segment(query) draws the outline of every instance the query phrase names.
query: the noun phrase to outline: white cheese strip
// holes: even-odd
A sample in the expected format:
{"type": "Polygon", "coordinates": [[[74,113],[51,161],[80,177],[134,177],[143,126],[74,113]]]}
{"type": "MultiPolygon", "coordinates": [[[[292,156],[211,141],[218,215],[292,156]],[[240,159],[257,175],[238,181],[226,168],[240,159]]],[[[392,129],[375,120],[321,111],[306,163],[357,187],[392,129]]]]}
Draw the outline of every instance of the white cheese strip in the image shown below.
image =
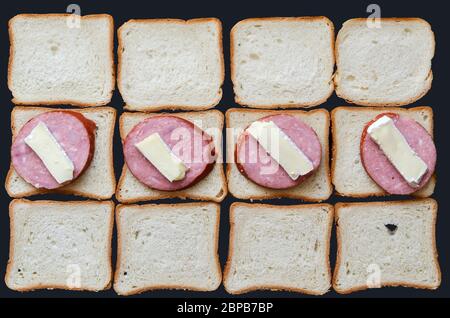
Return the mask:
{"type": "Polygon", "coordinates": [[[313,163],[309,159],[283,131],[272,121],[265,122],[261,121],[254,121],[247,129],[249,134],[258,141],[258,142],[263,148],[287,173],[292,180],[296,180],[299,176],[306,175],[314,169],[313,163]]]}
{"type": "Polygon", "coordinates": [[[41,160],[54,179],[60,184],[69,181],[73,179],[74,165],[61,146],[43,122],[39,122],[33,129],[29,135],[24,139],[25,143],[32,149],[41,160]]]}
{"type": "Polygon", "coordinates": [[[417,187],[428,169],[426,164],[409,145],[405,138],[395,125],[393,120],[387,116],[382,116],[368,127],[367,131],[371,138],[380,148],[389,160],[406,181],[413,187],[417,187]]]}
{"type": "Polygon", "coordinates": [[[187,168],[181,160],[174,154],[172,152],[168,145],[164,142],[158,133],[154,133],[143,140],[135,144],[135,145],[145,158],[151,162],[165,178],[172,182],[178,180],[182,180],[185,176],[187,168]]]}

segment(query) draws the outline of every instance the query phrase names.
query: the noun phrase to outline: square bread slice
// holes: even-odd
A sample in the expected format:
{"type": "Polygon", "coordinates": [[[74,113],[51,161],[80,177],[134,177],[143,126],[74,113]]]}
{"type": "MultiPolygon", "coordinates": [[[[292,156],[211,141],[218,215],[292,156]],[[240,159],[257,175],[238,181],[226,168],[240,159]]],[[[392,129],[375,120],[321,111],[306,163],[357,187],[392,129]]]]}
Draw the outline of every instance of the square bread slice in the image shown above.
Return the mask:
{"type": "Polygon", "coordinates": [[[10,53],[8,72],[8,86],[12,93],[14,103],[24,105],[40,105],[67,104],[79,106],[92,106],[105,105],[109,103],[115,86],[113,44],[114,33],[113,18],[108,14],[89,15],[81,17],[69,14],[21,14],[14,17],[9,21],[10,53]]]}
{"type": "Polygon", "coordinates": [[[435,227],[437,211],[437,202],[432,199],[423,199],[421,200],[360,203],[339,203],[335,206],[336,216],[338,251],[333,280],[333,288],[339,293],[348,293],[369,288],[378,288],[384,286],[401,286],[419,288],[435,289],[439,287],[441,279],[435,240],[435,227]]]}
{"type": "MultiPolygon", "coordinates": [[[[387,195],[384,190],[375,183],[366,172],[360,158],[360,139],[364,128],[366,124],[378,115],[385,112],[389,112],[412,118],[420,124],[433,136],[433,112],[431,107],[416,107],[408,109],[385,107],[337,107],[331,112],[332,130],[332,165],[331,169],[332,181],[338,194],[342,196],[357,197],[380,196],[387,195]]],[[[421,197],[429,197],[434,191],[436,179],[433,175],[427,185],[423,188],[415,193],[414,196],[421,197]]]]}
{"type": "MultiPolygon", "coordinates": [[[[226,180],[223,168],[222,139],[222,133],[224,122],[224,117],[222,113],[216,110],[199,112],[171,113],[171,114],[190,121],[207,133],[213,138],[217,155],[216,163],[210,173],[197,183],[192,186],[182,190],[176,191],[163,191],[152,189],[143,184],[136,178],[132,174],[125,163],[117,186],[116,195],[117,200],[123,203],[131,203],[169,198],[177,198],[221,202],[227,194],[227,189],[226,180]]],[[[119,129],[122,142],[132,128],[144,119],[154,116],[161,115],[161,113],[153,114],[124,112],[120,117],[119,129]]]]}
{"type": "Polygon", "coordinates": [[[422,19],[416,18],[381,18],[379,27],[370,25],[370,20],[365,18],[350,19],[344,23],[337,36],[335,50],[337,71],[334,78],[336,89],[336,94],[350,103],[367,106],[400,106],[412,103],[426,94],[431,87],[432,79],[431,62],[434,55],[435,45],[434,34],[429,23],[422,19]]]}
{"type": "Polygon", "coordinates": [[[110,201],[68,201],[64,202],[52,201],[32,201],[21,199],[11,201],[9,210],[11,234],[10,245],[10,254],[5,279],[6,284],[11,290],[26,291],[37,289],[61,289],[97,291],[110,288],[112,276],[111,251],[111,243],[114,220],[114,203],[110,201]]]}
{"type": "MultiPolygon", "coordinates": [[[[95,150],[92,161],[89,167],[85,170],[81,176],[71,183],[55,190],[51,190],[37,189],[20,177],[11,164],[6,180],[5,186],[9,196],[17,198],[39,194],[43,194],[51,192],[56,193],[71,194],[96,199],[107,199],[111,198],[115,191],[116,183],[114,172],[113,159],[113,141],[114,127],[116,119],[116,109],[109,107],[98,107],[86,109],[71,109],[71,111],[79,112],[89,119],[95,122],[97,126],[95,137],[95,150]]],[[[13,140],[24,124],[37,115],[45,112],[58,110],[60,109],[37,107],[16,106],[11,113],[11,125],[13,140]]]]}
{"type": "Polygon", "coordinates": [[[328,110],[322,109],[318,109],[310,111],[292,110],[282,110],[276,111],[272,110],[262,110],[240,109],[235,108],[227,111],[226,115],[227,137],[227,176],[229,192],[235,197],[241,199],[255,199],[259,200],[275,198],[288,198],[319,202],[328,199],[333,191],[331,183],[329,165],[329,126],[330,122],[328,110]],[[321,163],[315,174],[310,177],[299,185],[289,189],[278,190],[265,188],[254,183],[241,174],[238,169],[234,158],[236,142],[242,132],[246,128],[253,122],[261,118],[276,114],[286,114],[294,116],[311,126],[316,133],[322,146],[322,154],[321,163]]]}
{"type": "Polygon", "coordinates": [[[220,20],[213,18],[203,18],[190,20],[170,19],[155,19],[129,20],[118,29],[118,75],[117,79],[118,87],[128,110],[147,111],[154,111],[167,109],[198,110],[211,108],[218,104],[222,96],[222,91],[221,87],[224,79],[224,67],[222,41],[222,26],[220,20]]]}
{"type": "Polygon", "coordinates": [[[120,295],[130,295],[158,289],[183,289],[201,291],[212,291],[218,288],[222,279],[218,253],[218,243],[220,212],[220,206],[215,203],[182,203],[179,204],[118,205],[116,213],[116,219],[118,235],[118,253],[114,284],[115,291],[120,295]]]}
{"type": "Polygon", "coordinates": [[[259,108],[281,108],[310,107],[324,103],[333,92],[334,86],[332,78],[334,69],[334,25],[327,17],[291,17],[289,18],[253,18],[240,21],[233,27],[230,36],[231,44],[231,76],[234,88],[236,102],[242,105],[259,108]]]}
{"type": "Polygon", "coordinates": [[[230,219],[231,227],[228,259],[224,272],[224,287],[230,294],[239,294],[261,289],[284,290],[316,295],[326,294],[331,285],[331,273],[329,261],[329,251],[331,230],[333,221],[333,206],[328,204],[318,204],[283,206],[261,204],[233,203],[230,208],[230,219]]]}

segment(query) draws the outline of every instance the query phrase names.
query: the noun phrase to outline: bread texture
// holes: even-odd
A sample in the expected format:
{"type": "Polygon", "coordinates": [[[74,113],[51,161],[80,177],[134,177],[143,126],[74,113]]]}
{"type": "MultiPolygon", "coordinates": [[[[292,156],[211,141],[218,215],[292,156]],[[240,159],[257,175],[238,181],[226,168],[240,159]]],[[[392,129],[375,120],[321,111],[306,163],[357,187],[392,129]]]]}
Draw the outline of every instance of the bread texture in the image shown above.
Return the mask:
{"type": "Polygon", "coordinates": [[[111,243],[114,219],[114,203],[110,201],[68,201],[64,202],[52,201],[32,201],[21,199],[11,201],[9,209],[11,234],[10,245],[10,254],[5,279],[6,284],[10,289],[18,291],[27,291],[37,289],[64,289],[98,291],[110,288],[112,276],[111,251],[111,243]]]}
{"type": "Polygon", "coordinates": [[[316,202],[325,200],[329,198],[332,192],[332,188],[329,167],[329,114],[327,110],[323,109],[319,109],[310,111],[292,110],[262,110],[240,109],[229,109],[226,114],[227,136],[227,171],[228,189],[233,196],[240,199],[255,199],[260,200],[274,198],[290,198],[316,202]],[[316,172],[306,180],[299,185],[292,188],[279,190],[266,188],[258,185],[248,179],[238,170],[234,157],[237,140],[243,131],[253,122],[270,115],[276,115],[279,114],[287,114],[296,117],[309,125],[316,132],[322,147],[322,156],[320,165],[316,172]]]}
{"type": "Polygon", "coordinates": [[[218,242],[220,211],[219,205],[215,203],[183,203],[177,204],[119,205],[116,212],[116,219],[118,231],[118,254],[114,286],[115,291],[120,295],[131,295],[157,289],[185,289],[201,291],[212,291],[218,288],[222,279],[221,270],[218,255],[218,242]]]}
{"type": "MultiPolygon", "coordinates": [[[[72,109],[70,110],[80,113],[87,118],[95,122],[97,126],[95,133],[95,149],[92,161],[89,166],[80,177],[67,185],[54,190],[37,189],[28,183],[19,176],[12,165],[11,165],[6,178],[5,187],[10,197],[17,198],[48,193],[58,193],[69,194],[96,199],[110,199],[114,193],[116,185],[113,162],[113,143],[114,127],[116,119],[116,109],[109,107],[95,107],[97,108],[72,109]]],[[[24,124],[34,117],[42,113],[59,110],[59,109],[39,107],[16,106],[11,113],[11,127],[13,140],[24,124]]]]}
{"type": "Polygon", "coordinates": [[[435,227],[437,211],[437,202],[432,199],[424,199],[420,200],[360,203],[339,203],[335,206],[338,244],[338,251],[336,265],[333,278],[333,288],[339,293],[348,293],[369,288],[378,288],[384,286],[401,286],[419,288],[435,289],[439,287],[441,279],[435,240],[435,227]]]}
{"type": "MultiPolygon", "coordinates": [[[[224,119],[222,113],[216,110],[197,112],[171,113],[171,114],[192,122],[208,134],[213,138],[217,156],[216,162],[210,173],[197,183],[185,189],[174,191],[163,191],[152,189],[143,184],[136,178],[132,174],[125,164],[124,165],[121,176],[119,180],[116,192],[116,198],[123,203],[133,203],[141,201],[145,201],[169,198],[177,198],[221,202],[227,194],[227,188],[225,175],[223,169],[222,138],[223,123],[224,119]]],[[[161,113],[156,114],[132,113],[126,112],[121,115],[119,127],[122,142],[133,127],[143,120],[150,117],[161,115],[161,113]]]]}
{"type": "Polygon", "coordinates": [[[431,87],[432,79],[431,62],[434,55],[435,45],[434,34],[429,24],[425,20],[417,18],[380,18],[380,27],[368,27],[366,18],[350,19],[344,23],[337,36],[335,53],[337,69],[334,79],[336,87],[336,94],[350,103],[367,106],[398,106],[410,104],[424,96],[431,87]]]}
{"type": "Polygon", "coordinates": [[[94,106],[105,105],[110,102],[115,84],[113,45],[114,31],[113,18],[108,14],[90,15],[81,17],[69,14],[20,14],[9,20],[10,54],[8,72],[8,86],[13,96],[13,103],[24,105],[50,105],[67,104],[79,106],[94,106]],[[79,18],[79,25],[74,21],[79,18]]]}
{"type": "Polygon", "coordinates": [[[318,204],[283,206],[261,204],[233,203],[230,208],[230,220],[231,226],[228,258],[224,273],[224,286],[228,293],[239,294],[261,289],[278,290],[283,290],[316,295],[321,295],[327,292],[331,285],[331,272],[329,262],[329,250],[331,230],[333,219],[333,206],[326,204],[318,204]]]}
{"type": "MultiPolygon", "coordinates": [[[[360,158],[360,141],[362,133],[366,124],[380,114],[386,112],[394,113],[411,118],[423,126],[432,137],[433,135],[433,112],[431,107],[416,107],[408,109],[385,107],[337,107],[331,112],[332,130],[332,164],[331,171],[332,179],[336,192],[340,195],[354,197],[382,196],[388,194],[374,182],[366,172],[360,158]]],[[[423,187],[412,195],[419,197],[429,197],[434,191],[436,180],[435,176],[431,176],[430,181],[423,187]]]]}
{"type": "Polygon", "coordinates": [[[190,20],[168,19],[156,19],[130,20],[121,26],[118,31],[118,87],[126,104],[125,108],[129,110],[146,111],[151,111],[172,109],[191,110],[201,110],[210,108],[218,104],[222,96],[222,91],[221,87],[224,79],[224,69],[222,39],[222,26],[220,20],[213,18],[203,18],[190,20]]]}
{"type": "Polygon", "coordinates": [[[289,18],[253,18],[240,21],[233,27],[230,35],[231,41],[231,74],[235,95],[235,101],[241,105],[258,108],[284,108],[309,107],[321,104],[326,101],[333,91],[334,87],[332,78],[334,69],[334,25],[327,17],[291,17],[289,18]]]}

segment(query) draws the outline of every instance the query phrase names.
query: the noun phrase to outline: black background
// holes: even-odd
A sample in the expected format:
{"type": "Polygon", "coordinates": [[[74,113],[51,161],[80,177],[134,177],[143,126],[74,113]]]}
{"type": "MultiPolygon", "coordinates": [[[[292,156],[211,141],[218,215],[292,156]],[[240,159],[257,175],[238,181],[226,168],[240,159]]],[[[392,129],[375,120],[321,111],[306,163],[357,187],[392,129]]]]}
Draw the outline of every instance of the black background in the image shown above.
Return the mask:
{"type": "MultiPolygon", "coordinates": [[[[127,20],[134,18],[178,18],[217,17],[223,22],[223,40],[226,76],[223,88],[223,97],[217,108],[223,112],[232,107],[238,107],[234,102],[231,81],[229,77],[229,32],[233,25],[240,20],[251,17],[280,16],[308,16],[323,15],[333,20],[336,33],[347,19],[367,16],[366,7],[372,2],[362,1],[335,1],[301,0],[285,2],[278,0],[267,2],[260,1],[254,2],[244,1],[234,2],[225,0],[204,2],[163,0],[157,1],[35,1],[2,2],[0,13],[0,118],[2,150],[0,158],[0,177],[3,184],[9,165],[9,149],[11,142],[10,121],[10,113],[13,107],[11,96],[6,84],[9,47],[7,23],[10,18],[19,13],[64,13],[68,4],[75,3],[80,5],[82,15],[98,13],[107,13],[113,16],[116,29],[127,20]]],[[[447,193],[448,167],[450,160],[447,140],[450,136],[446,127],[449,123],[448,117],[449,111],[446,104],[448,99],[449,67],[448,15],[443,1],[401,2],[374,0],[381,8],[381,16],[386,17],[421,17],[428,21],[431,25],[436,37],[436,52],[433,61],[434,80],[430,92],[420,100],[408,106],[432,106],[434,111],[435,127],[435,140],[438,151],[438,164],[437,169],[438,183],[433,197],[439,202],[439,209],[437,223],[437,244],[442,275],[442,286],[435,291],[419,290],[408,288],[385,288],[365,291],[343,296],[332,291],[321,297],[450,297],[449,271],[450,221],[449,208],[450,200],[447,193]]],[[[118,297],[112,289],[102,292],[76,292],[56,290],[20,293],[9,290],[1,278],[0,289],[0,298],[7,297],[118,297]]],[[[9,251],[9,229],[8,206],[10,199],[2,186],[0,190],[0,277],[4,277],[9,251]]],[[[238,200],[228,195],[222,203],[219,250],[221,265],[225,264],[228,248],[229,215],[228,208],[231,203],[238,200]]],[[[132,297],[235,297],[230,295],[220,286],[218,290],[210,292],[170,291],[153,291],[132,297]]],[[[263,291],[247,293],[241,297],[275,298],[282,297],[303,298],[308,296],[295,293],[263,291]]],[[[116,179],[120,175],[123,162],[121,146],[117,128],[114,138],[114,154],[116,179]]],[[[334,93],[325,104],[319,106],[330,110],[337,106],[347,105],[344,100],[338,99],[334,93]]],[[[118,116],[122,111],[123,102],[117,89],[110,104],[118,110],[118,116]]],[[[83,200],[81,198],[59,195],[47,195],[33,198],[63,200],[83,200]]],[[[330,255],[331,265],[334,269],[336,247],[335,232],[333,228],[330,255]]],[[[378,199],[362,200],[343,198],[333,195],[326,203],[374,200],[378,199]]],[[[299,200],[267,200],[266,203],[279,204],[300,204],[299,200]]],[[[116,240],[114,236],[113,243],[113,265],[116,257],[116,240]]],[[[377,200],[406,199],[403,197],[389,197],[377,200]]],[[[160,202],[183,202],[179,200],[164,200],[160,202]]],[[[115,37],[115,49],[118,41],[115,37]]]]}

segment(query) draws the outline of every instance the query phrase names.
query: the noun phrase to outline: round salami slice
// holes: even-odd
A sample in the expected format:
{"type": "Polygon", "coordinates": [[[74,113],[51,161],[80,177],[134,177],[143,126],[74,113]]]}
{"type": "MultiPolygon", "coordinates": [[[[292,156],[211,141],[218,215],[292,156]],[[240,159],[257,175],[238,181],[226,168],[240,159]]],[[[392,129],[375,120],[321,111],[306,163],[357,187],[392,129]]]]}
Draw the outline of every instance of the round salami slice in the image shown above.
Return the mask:
{"type": "Polygon", "coordinates": [[[73,181],[81,175],[89,165],[93,157],[95,146],[95,134],[96,124],[79,113],[71,111],[50,111],[36,116],[27,122],[20,130],[14,139],[11,149],[11,158],[15,171],[26,181],[37,188],[50,189],[55,189],[73,181]],[[73,180],[61,184],[56,181],[37,154],[25,143],[25,139],[40,122],[45,124],[74,165],[73,180]]]}
{"type": "Polygon", "coordinates": [[[424,128],[414,120],[394,113],[384,113],[379,115],[365,126],[362,134],[360,146],[360,154],[362,163],[366,171],[371,178],[375,182],[389,194],[406,195],[415,192],[427,184],[434,172],[436,161],[436,149],[432,138],[424,128]],[[392,164],[380,148],[370,137],[367,132],[368,126],[383,116],[388,116],[393,119],[395,125],[405,138],[409,145],[426,164],[428,168],[427,172],[422,178],[418,187],[412,187],[402,176],[392,164]]]}
{"type": "Polygon", "coordinates": [[[258,121],[271,121],[288,136],[313,164],[313,170],[306,175],[300,176],[294,181],[289,175],[264,149],[247,131],[244,131],[238,139],[235,152],[235,158],[238,169],[242,174],[255,183],[266,188],[277,189],[284,189],[296,186],[302,182],[316,171],[320,164],[322,151],[320,142],[314,130],[309,126],[297,118],[290,115],[281,114],[268,116],[261,119],[258,121]]]}
{"type": "Polygon", "coordinates": [[[132,174],[142,183],[149,187],[157,190],[170,191],[180,190],[191,186],[199,181],[211,171],[216,158],[216,154],[212,138],[191,122],[175,116],[169,115],[162,115],[148,118],[136,125],[129,133],[126,137],[123,143],[123,148],[125,160],[128,167],[132,174]],[[135,145],[141,141],[154,133],[158,133],[162,139],[176,156],[182,161],[187,168],[187,170],[183,179],[171,182],[141,153],[135,145]]]}

